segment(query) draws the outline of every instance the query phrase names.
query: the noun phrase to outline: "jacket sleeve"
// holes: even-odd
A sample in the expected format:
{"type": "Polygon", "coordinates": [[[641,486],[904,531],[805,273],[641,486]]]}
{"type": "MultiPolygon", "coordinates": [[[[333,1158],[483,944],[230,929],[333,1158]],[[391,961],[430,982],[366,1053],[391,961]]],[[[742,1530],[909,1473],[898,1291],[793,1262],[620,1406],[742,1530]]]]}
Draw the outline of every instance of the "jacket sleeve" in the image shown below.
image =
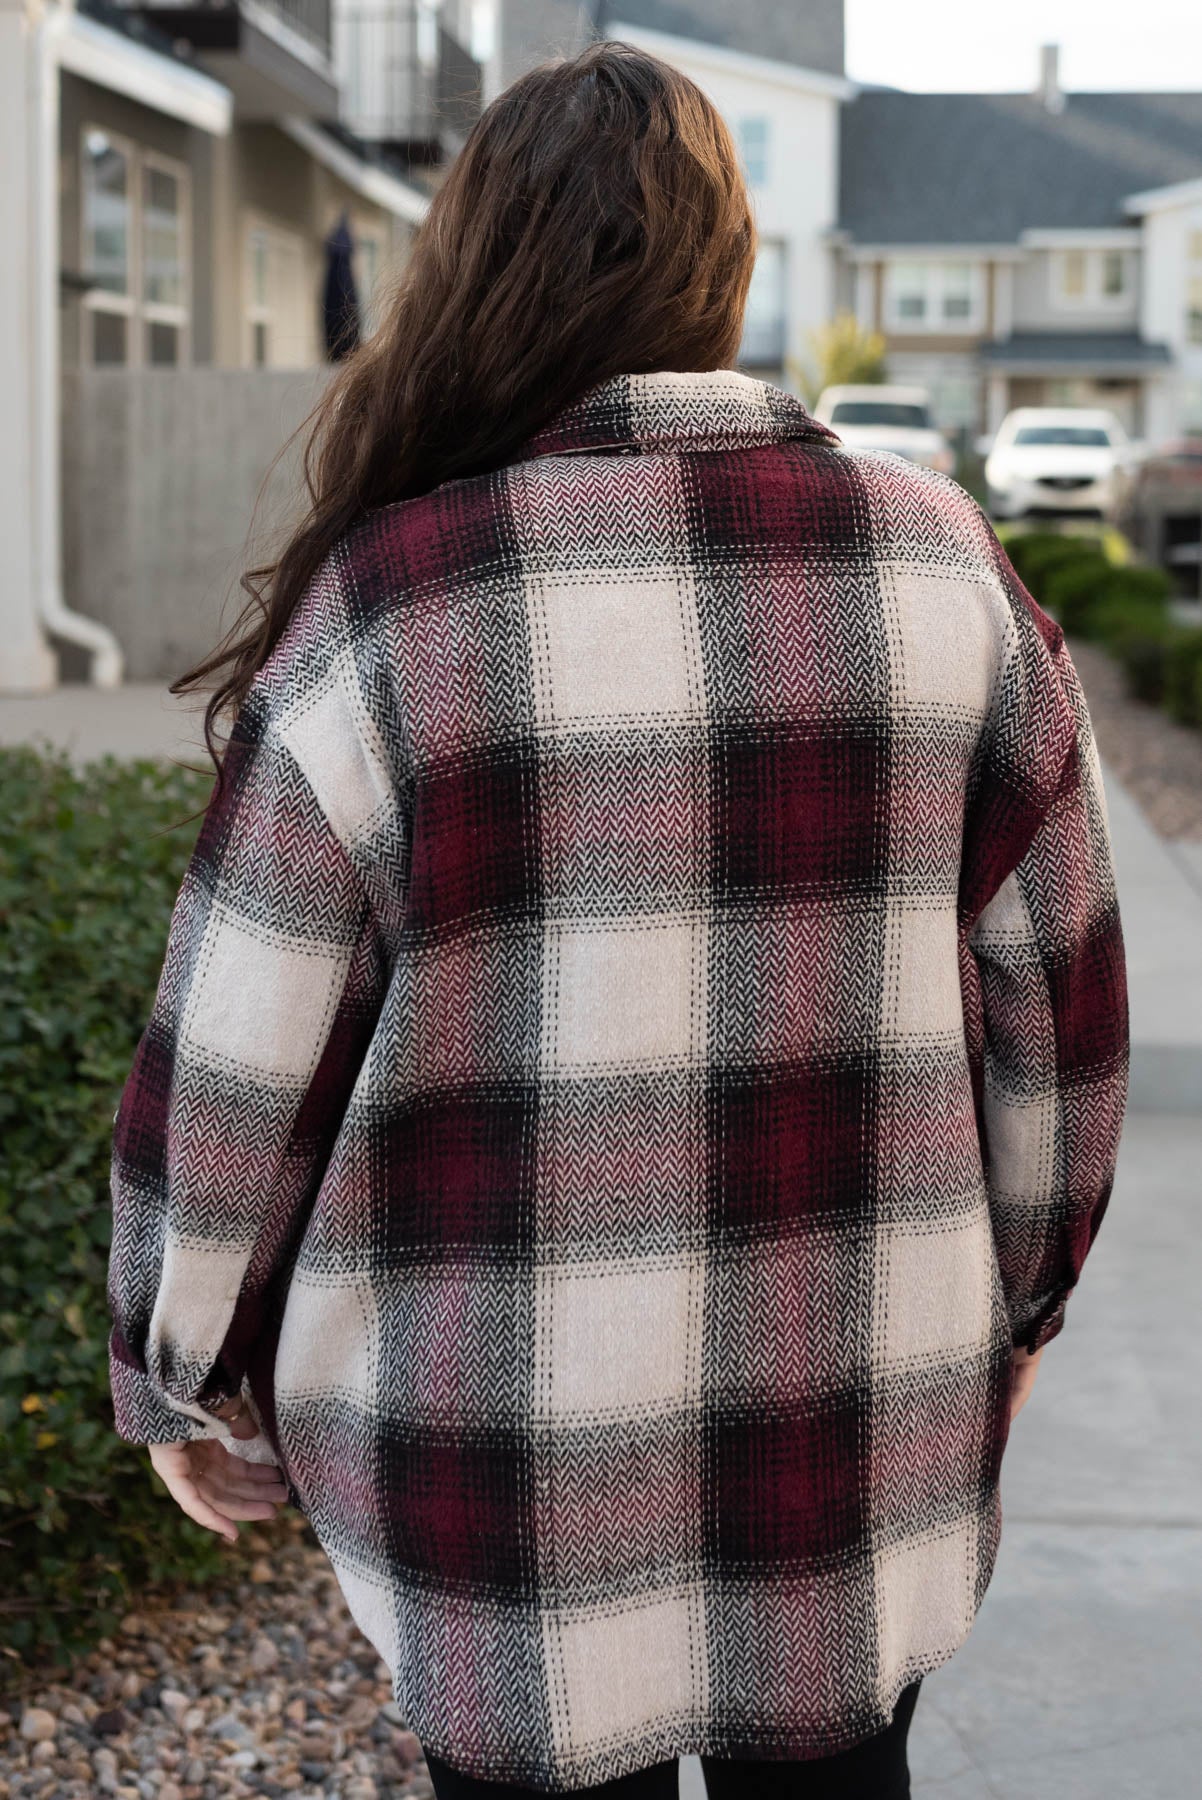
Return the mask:
{"type": "Polygon", "coordinates": [[[1060,627],[1031,599],[990,530],[996,567],[1008,602],[1005,648],[969,799],[961,887],[961,916],[967,949],[968,1033],[994,1238],[1015,1346],[1037,1350],[1063,1329],[1066,1303],[1102,1221],[1111,1195],[1127,1093],[1129,1032],[1125,958],[1100,763],[1087,705],[1060,627]]]}
{"type": "MultiPolygon", "coordinates": [[[[248,1362],[309,1213],[382,1003],[388,959],[362,876],[304,773],[266,683],[251,688],[228,741],[225,788],[210,805],[175,903],[156,997],[115,1114],[111,1169],[113,1240],[109,1266],[110,1376],[118,1434],[138,1444],[225,1435],[211,1410],[240,1392],[248,1362]]],[[[324,761],[348,767],[354,747],[326,740],[324,761]]],[[[300,707],[306,741],[313,741],[312,721],[332,709],[300,707]]]]}

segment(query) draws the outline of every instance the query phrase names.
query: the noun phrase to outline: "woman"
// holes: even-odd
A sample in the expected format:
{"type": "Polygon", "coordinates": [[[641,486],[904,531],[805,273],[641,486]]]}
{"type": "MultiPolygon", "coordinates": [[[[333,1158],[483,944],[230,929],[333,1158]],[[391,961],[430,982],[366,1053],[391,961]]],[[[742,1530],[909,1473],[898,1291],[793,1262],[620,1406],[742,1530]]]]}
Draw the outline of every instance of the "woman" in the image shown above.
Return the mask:
{"type": "Polygon", "coordinates": [[[1126,997],[1103,796],[1088,714],[1059,629],[1024,592],[981,511],[953,482],[889,455],[847,451],[788,394],[735,369],[755,234],[729,133],[699,89],[653,57],[608,42],[522,78],[486,111],[436,199],[382,331],[339,376],[314,425],[310,507],[235,639],[177,687],[223,674],[209,705],[236,715],[216,792],[175,908],[159,991],[115,1120],[112,1379],[118,1430],[150,1453],[185,1511],[227,1537],[286,1498],[307,1513],[445,1796],[572,1790],[667,1795],[681,1753],[701,1753],[712,1794],[908,1795],[905,1736],[921,1679],[964,1641],[991,1576],[1000,1530],[998,1473],[1007,1435],[1107,1206],[1126,1088],[1126,997]]]}

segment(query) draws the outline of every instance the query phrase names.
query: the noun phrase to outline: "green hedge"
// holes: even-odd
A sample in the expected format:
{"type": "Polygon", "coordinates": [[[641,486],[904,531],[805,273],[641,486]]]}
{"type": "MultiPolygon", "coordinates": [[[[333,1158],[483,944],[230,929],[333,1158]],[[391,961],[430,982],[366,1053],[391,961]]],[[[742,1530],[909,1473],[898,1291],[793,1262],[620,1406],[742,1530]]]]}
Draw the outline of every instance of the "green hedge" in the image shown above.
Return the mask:
{"type": "Polygon", "coordinates": [[[1094,640],[1110,650],[1124,668],[1128,691],[1141,700],[1163,706],[1180,722],[1202,728],[1202,630],[1180,626],[1170,614],[1171,581],[1161,568],[1110,562],[1102,538],[1040,532],[1008,535],[1004,544],[1017,573],[1037,601],[1056,617],[1068,634],[1094,640]]]}
{"type": "Polygon", "coordinates": [[[1075,564],[1087,554],[1099,555],[1103,553],[1101,537],[1072,535],[1050,532],[1026,532],[1006,536],[1005,548],[1019,576],[1031,592],[1039,598],[1038,590],[1053,570],[1063,565],[1075,564]]]}
{"type": "Polygon", "coordinates": [[[0,1639],[10,1654],[0,1660],[10,1680],[24,1659],[62,1656],[112,1627],[132,1591],[184,1577],[203,1577],[219,1568],[217,1542],[166,1501],[145,1454],[114,1435],[107,1383],[105,1283],[109,1237],[109,1169],[113,1112],[154,997],[172,905],[197,829],[209,786],[208,778],[148,762],[122,764],[109,757],[75,773],[63,755],[0,749],[0,981],[6,1000],[0,1023],[0,1110],[5,1148],[0,1184],[0,1542],[6,1574],[0,1598],[0,1639]]]}
{"type": "Polygon", "coordinates": [[[1168,711],[1182,723],[1202,728],[1202,629],[1178,629],[1168,637],[1165,646],[1164,673],[1164,702],[1168,711]]]}

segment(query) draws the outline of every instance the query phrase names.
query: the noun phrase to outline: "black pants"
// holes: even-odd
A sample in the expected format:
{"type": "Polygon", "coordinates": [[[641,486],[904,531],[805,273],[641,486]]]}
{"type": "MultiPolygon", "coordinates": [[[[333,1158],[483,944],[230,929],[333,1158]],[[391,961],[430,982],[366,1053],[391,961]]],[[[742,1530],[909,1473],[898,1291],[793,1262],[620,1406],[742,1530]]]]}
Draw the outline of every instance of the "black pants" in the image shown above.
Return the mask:
{"type": "MultiPolygon", "coordinates": [[[[705,1756],[701,1758],[709,1800],[910,1800],[910,1781],[907,1757],[907,1736],[921,1685],[921,1677],[900,1693],[891,1724],[878,1734],[832,1756],[802,1761],[738,1761],[705,1756]]],[[[677,1800],[679,1762],[672,1759],[575,1793],[598,1800],[677,1800]]],[[[456,1771],[429,1752],[425,1757],[437,1800],[521,1800],[539,1790],[480,1779],[456,1771]]]]}

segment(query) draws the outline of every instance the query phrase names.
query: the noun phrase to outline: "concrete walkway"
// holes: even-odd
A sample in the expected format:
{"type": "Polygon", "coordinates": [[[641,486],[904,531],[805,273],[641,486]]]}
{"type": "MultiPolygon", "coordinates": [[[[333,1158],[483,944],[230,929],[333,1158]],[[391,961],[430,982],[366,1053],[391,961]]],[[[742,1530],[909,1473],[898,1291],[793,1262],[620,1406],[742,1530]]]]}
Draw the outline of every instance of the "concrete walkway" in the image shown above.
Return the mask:
{"type": "Polygon", "coordinates": [[[1106,793],[1128,968],[1132,1043],[1130,1105],[1136,1110],[1202,1114],[1202,844],[1169,844],[1154,832],[1128,793],[1107,774],[1106,793]]]}
{"type": "Polygon", "coordinates": [[[69,751],[77,764],[109,754],[122,758],[160,757],[205,766],[208,758],[203,748],[203,700],[173,698],[160,683],[131,682],[109,691],[82,684],[65,685],[45,695],[0,695],[0,744],[47,744],[69,751]]]}

